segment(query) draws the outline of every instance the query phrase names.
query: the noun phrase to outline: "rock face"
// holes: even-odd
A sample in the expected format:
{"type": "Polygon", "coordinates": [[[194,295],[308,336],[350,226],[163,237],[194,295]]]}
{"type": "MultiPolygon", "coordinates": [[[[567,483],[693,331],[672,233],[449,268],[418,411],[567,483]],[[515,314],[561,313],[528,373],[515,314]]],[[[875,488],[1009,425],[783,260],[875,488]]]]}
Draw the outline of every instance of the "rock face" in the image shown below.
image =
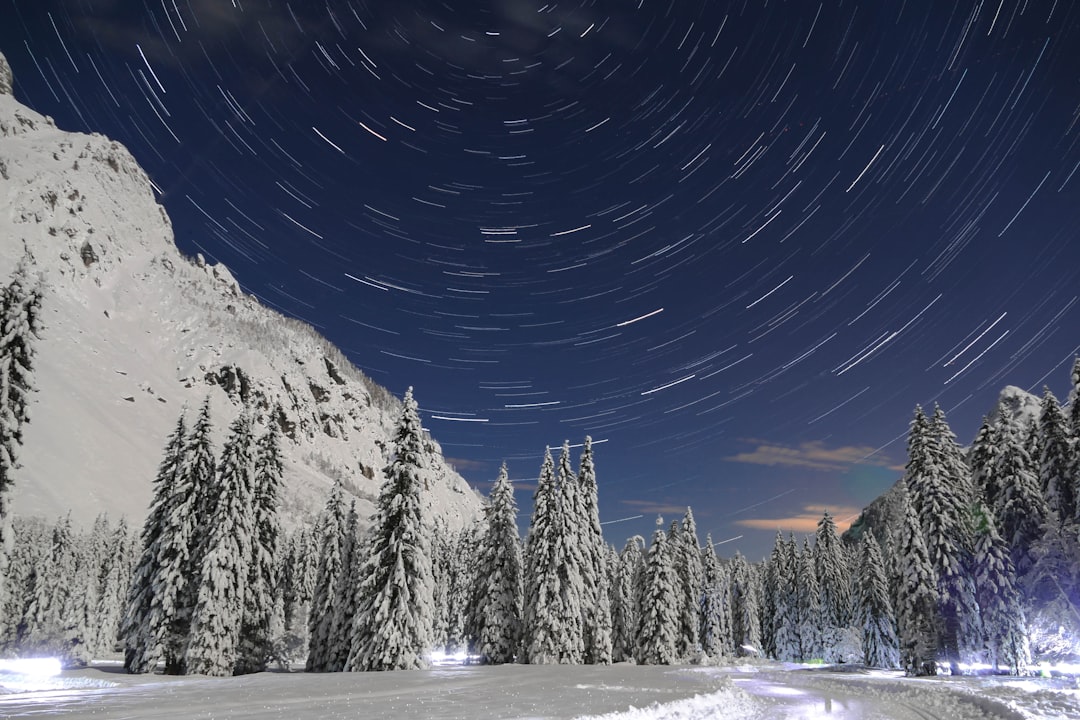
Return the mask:
{"type": "MultiPolygon", "coordinates": [[[[359,500],[359,516],[370,516],[389,454],[400,401],[364,375],[310,326],[272,311],[244,293],[226,267],[186,258],[176,249],[169,217],[157,202],[147,176],[124,147],[104,137],[63,132],[49,119],[23,106],[9,93],[0,95],[0,280],[5,282],[26,247],[45,282],[44,323],[34,375],[38,390],[31,398],[31,422],[25,429],[12,506],[17,514],[53,517],[71,511],[74,520],[86,523],[102,512],[140,524],[145,515],[165,438],[185,408],[191,421],[205,397],[210,397],[219,451],[229,423],[245,404],[252,409],[260,427],[276,422],[285,434],[286,472],[285,513],[296,520],[321,507],[335,479],[359,500]]],[[[445,461],[438,444],[428,437],[424,459],[427,514],[457,528],[477,516],[480,499],[445,461]]],[[[10,88],[10,70],[0,57],[0,85],[10,88]]]]}
{"type": "Polygon", "coordinates": [[[13,95],[13,77],[11,69],[4,55],[0,52],[0,95],[13,95]]]}

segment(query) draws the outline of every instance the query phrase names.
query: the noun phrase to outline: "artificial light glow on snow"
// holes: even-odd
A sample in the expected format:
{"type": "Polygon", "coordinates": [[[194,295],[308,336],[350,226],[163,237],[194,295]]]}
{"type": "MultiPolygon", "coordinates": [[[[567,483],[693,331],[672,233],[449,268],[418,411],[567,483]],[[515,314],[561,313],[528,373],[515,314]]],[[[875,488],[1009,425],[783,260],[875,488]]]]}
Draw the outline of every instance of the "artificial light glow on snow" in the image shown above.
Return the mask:
{"type": "Polygon", "coordinates": [[[60,659],[53,657],[47,658],[30,658],[0,659],[0,672],[12,673],[31,678],[43,678],[52,677],[60,674],[62,670],[60,659]]]}

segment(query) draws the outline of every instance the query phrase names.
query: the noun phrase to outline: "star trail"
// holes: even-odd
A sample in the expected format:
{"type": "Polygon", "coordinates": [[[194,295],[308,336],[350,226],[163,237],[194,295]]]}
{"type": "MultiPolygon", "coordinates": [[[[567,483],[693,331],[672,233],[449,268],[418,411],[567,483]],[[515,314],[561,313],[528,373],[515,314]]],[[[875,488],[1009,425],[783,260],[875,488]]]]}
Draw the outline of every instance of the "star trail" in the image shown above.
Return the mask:
{"type": "Polygon", "coordinates": [[[656,514],[694,508],[700,530],[757,560],[776,531],[828,506],[842,521],[891,485],[903,463],[906,427],[915,404],[941,403],[961,441],[968,441],[1006,383],[1037,392],[1047,383],[1064,401],[1070,364],[1080,343],[1080,5],[1057,0],[827,2],[763,0],[419,1],[143,0],[3,0],[0,45],[15,71],[15,96],[69,129],[104,133],[128,146],[149,174],[173,222],[180,249],[228,265],[245,290],[273,308],[314,325],[364,371],[397,394],[414,385],[425,424],[466,479],[484,488],[506,459],[526,514],[544,446],[595,438],[602,514],[611,543],[650,530],[656,514]]]}

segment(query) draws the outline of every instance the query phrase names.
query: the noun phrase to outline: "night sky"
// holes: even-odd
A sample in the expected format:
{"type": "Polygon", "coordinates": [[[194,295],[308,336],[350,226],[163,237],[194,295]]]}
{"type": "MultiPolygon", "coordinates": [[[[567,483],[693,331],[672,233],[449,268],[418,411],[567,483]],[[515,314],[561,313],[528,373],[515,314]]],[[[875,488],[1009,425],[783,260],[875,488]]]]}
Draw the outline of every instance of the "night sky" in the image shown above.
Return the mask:
{"type": "Polygon", "coordinates": [[[825,506],[845,521],[898,478],[912,408],[939,402],[965,444],[1006,383],[1064,396],[1080,339],[1080,6],[1072,0],[818,2],[639,0],[545,3],[530,1],[0,0],[0,46],[14,69],[16,97],[71,130],[102,132],[128,146],[158,187],[183,251],[227,264],[245,289],[266,304],[315,325],[365,372],[399,396],[413,384],[426,425],[467,480],[485,491],[506,459],[526,518],[543,448],[594,437],[606,538],[616,545],[693,505],[700,533],[760,559],[778,528],[809,531],[825,506]]]}

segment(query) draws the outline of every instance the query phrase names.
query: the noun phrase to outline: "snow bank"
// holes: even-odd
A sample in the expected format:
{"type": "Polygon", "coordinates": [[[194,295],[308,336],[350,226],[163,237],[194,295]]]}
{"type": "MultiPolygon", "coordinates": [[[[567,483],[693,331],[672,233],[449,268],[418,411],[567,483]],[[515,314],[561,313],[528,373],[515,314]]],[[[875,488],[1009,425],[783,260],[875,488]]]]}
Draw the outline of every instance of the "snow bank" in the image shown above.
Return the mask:
{"type": "Polygon", "coordinates": [[[728,678],[721,678],[723,687],[718,691],[668,703],[654,703],[646,707],[638,708],[631,706],[628,710],[597,715],[581,716],[580,720],[695,720],[733,718],[746,718],[755,716],[761,710],[761,704],[739,689],[728,678]]]}

